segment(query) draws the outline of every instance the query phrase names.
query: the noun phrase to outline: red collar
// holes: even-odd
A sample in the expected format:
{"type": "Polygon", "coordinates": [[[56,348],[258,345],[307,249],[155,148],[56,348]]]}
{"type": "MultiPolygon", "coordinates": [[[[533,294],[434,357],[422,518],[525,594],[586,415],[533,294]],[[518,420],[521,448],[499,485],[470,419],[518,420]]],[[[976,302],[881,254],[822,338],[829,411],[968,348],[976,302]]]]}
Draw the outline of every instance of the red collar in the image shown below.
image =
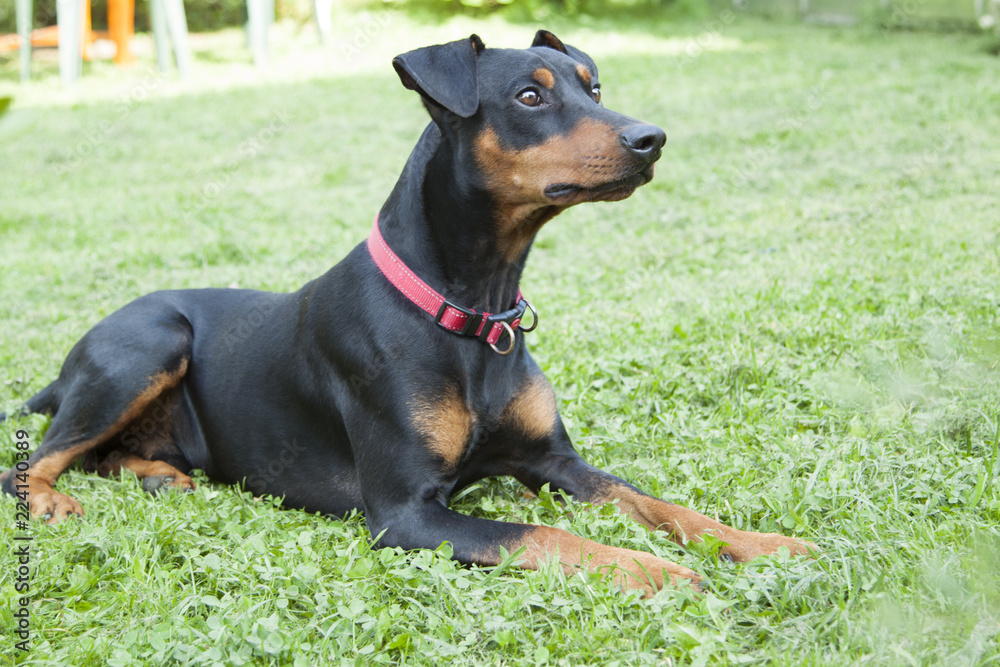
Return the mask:
{"type": "Polygon", "coordinates": [[[490,345],[493,350],[501,354],[508,354],[515,346],[515,331],[520,328],[524,332],[534,331],[538,323],[537,313],[531,304],[518,292],[517,303],[511,310],[496,314],[464,308],[450,302],[413,273],[388,246],[381,235],[377,214],[372,231],[367,241],[367,247],[375,263],[387,279],[413,303],[432,316],[437,324],[450,331],[465,336],[473,336],[490,345]],[[521,319],[526,309],[530,309],[533,316],[531,328],[521,328],[521,319]],[[508,347],[501,349],[496,345],[506,331],[509,339],[508,347]]]}

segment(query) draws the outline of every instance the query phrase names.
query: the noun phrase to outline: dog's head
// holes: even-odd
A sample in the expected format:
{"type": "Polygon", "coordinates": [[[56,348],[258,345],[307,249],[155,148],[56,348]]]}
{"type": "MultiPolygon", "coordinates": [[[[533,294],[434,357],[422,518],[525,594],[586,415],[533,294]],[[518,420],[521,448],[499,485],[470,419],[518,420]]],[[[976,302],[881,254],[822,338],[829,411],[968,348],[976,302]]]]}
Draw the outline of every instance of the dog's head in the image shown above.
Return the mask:
{"type": "Polygon", "coordinates": [[[392,63],[405,86],[420,93],[424,103],[453,152],[457,166],[476,176],[477,184],[488,192],[494,201],[501,236],[513,236],[510,251],[518,254],[542,224],[564,208],[581,202],[621,200],[631,195],[638,187],[650,181],[666,137],[661,129],[604,108],[601,102],[601,87],[596,65],[587,54],[562,42],[550,32],[539,31],[529,49],[487,49],[478,36],[408,52],[395,58],[392,63]]]}

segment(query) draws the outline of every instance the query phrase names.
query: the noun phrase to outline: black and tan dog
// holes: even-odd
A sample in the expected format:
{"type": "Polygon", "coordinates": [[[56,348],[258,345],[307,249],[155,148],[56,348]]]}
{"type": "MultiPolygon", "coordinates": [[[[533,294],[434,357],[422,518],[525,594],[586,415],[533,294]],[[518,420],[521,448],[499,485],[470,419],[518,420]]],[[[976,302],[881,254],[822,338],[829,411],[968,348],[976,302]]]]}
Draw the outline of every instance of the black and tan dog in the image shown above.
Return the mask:
{"type": "Polygon", "coordinates": [[[784,547],[803,555],[813,545],[783,536],[734,530],[693,511],[647,495],[622,480],[589,466],[575,451],[560,420],[552,388],[524,347],[521,319],[531,307],[519,293],[519,279],[534,236],[546,221],[577,202],[622,200],[651,179],[665,139],[665,132],[602,107],[597,68],[589,56],[541,30],[528,50],[486,49],[477,36],[400,55],[392,62],[405,86],[419,93],[432,118],[378,217],[371,238],[322,276],[291,295],[228,289],[162,291],[137,299],[97,324],[71,351],[57,380],[28,401],[24,410],[54,415],[46,437],[24,466],[1,476],[5,493],[29,492],[31,514],[51,523],[84,511],[75,499],[54,491],[57,478],[78,457],[103,475],[130,469],[148,489],[193,487],[188,472],[200,467],[214,480],[246,483],[252,491],[283,497],[287,506],[338,515],[360,508],[380,546],[433,549],[448,540],[459,562],[492,565],[524,546],[522,566],[530,568],[555,558],[566,568],[608,569],[619,584],[651,594],[668,580],[699,580],[693,571],[649,554],[601,545],[553,528],[472,518],[447,508],[454,491],[485,476],[512,475],[536,492],[544,483],[589,504],[618,501],[619,510],[680,543],[709,533],[726,542],[721,555],[741,562],[784,547]]]}

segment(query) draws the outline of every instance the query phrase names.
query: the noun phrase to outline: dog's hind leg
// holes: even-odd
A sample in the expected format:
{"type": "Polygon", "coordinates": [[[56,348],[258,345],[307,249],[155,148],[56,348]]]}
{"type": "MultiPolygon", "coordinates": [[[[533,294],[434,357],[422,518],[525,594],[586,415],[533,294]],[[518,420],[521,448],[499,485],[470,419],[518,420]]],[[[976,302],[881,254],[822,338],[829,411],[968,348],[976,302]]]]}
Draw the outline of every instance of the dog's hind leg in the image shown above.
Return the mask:
{"type": "Polygon", "coordinates": [[[97,467],[97,473],[105,477],[119,474],[124,470],[128,470],[137,476],[142,482],[143,489],[153,495],[157,495],[161,490],[170,489],[193,490],[195,486],[193,481],[188,475],[166,461],[160,460],[149,460],[120,448],[111,452],[101,460],[97,467]]]}
{"type": "Polygon", "coordinates": [[[116,440],[91,451],[84,460],[84,469],[106,477],[118,475],[124,470],[130,471],[141,480],[144,490],[154,495],[165,489],[193,490],[196,486],[188,474],[193,467],[176,443],[179,430],[183,432],[182,390],[178,387],[164,391],[147,406],[145,410],[122,429],[116,440]]]}
{"type": "Polygon", "coordinates": [[[32,517],[55,523],[70,515],[83,515],[83,509],[75,499],[54,490],[55,481],[73,461],[109,441],[145,411],[162,393],[179,384],[188,368],[192,332],[187,321],[167,304],[146,297],[127,306],[96,325],[71,351],[51,392],[50,402],[54,417],[42,443],[29,458],[27,471],[7,471],[0,475],[0,489],[11,495],[26,491],[32,517]]]}

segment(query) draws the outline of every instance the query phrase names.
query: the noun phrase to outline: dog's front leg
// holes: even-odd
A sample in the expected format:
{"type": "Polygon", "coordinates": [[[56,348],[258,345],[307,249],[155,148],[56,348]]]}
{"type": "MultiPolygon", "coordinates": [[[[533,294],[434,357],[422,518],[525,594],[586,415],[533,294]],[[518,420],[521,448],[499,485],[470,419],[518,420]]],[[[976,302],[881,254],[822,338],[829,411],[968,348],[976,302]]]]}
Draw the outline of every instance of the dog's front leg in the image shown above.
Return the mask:
{"type": "Polygon", "coordinates": [[[548,526],[509,523],[470,517],[448,509],[435,499],[374,511],[366,510],[367,521],[373,536],[379,536],[377,547],[399,546],[405,549],[436,548],[446,541],[452,545],[454,558],[462,563],[495,566],[503,561],[502,547],[509,555],[524,547],[518,562],[520,566],[529,569],[537,569],[545,562],[558,562],[567,576],[582,569],[607,575],[623,590],[638,589],[648,598],[668,582],[675,585],[686,582],[696,586],[701,577],[687,568],[648,553],[603,545],[548,526]]]}
{"type": "Polygon", "coordinates": [[[617,501],[619,510],[650,529],[667,533],[671,539],[680,544],[690,541],[700,541],[702,535],[712,535],[726,543],[719,554],[724,558],[743,563],[759,556],[776,553],[781,546],[787,547],[791,554],[805,555],[818,548],[812,543],[774,533],[758,533],[732,528],[690,509],[647,495],[621,479],[591,466],[567,446],[559,453],[550,453],[528,465],[521,464],[516,476],[531,489],[536,491],[547,482],[553,490],[560,490],[573,496],[575,500],[597,504],[617,501]]]}
{"type": "Polygon", "coordinates": [[[454,384],[439,388],[415,387],[407,392],[407,399],[390,404],[401,408],[350,412],[347,423],[354,435],[355,468],[368,526],[379,547],[437,548],[446,541],[452,545],[454,559],[464,563],[492,566],[502,563],[505,555],[523,550],[518,562],[525,568],[536,569],[544,562],[557,562],[567,574],[583,569],[604,574],[624,589],[639,589],[648,597],[668,583],[698,583],[699,577],[693,571],[648,553],[603,545],[552,527],[501,522],[472,517],[448,509],[447,502],[453,489],[472,479],[501,473],[491,462],[504,460],[508,445],[518,450],[518,444],[501,428],[484,440],[475,434],[474,419],[454,384]],[[468,447],[478,446],[476,459],[465,459],[466,477],[462,478],[461,465],[468,447]]]}

